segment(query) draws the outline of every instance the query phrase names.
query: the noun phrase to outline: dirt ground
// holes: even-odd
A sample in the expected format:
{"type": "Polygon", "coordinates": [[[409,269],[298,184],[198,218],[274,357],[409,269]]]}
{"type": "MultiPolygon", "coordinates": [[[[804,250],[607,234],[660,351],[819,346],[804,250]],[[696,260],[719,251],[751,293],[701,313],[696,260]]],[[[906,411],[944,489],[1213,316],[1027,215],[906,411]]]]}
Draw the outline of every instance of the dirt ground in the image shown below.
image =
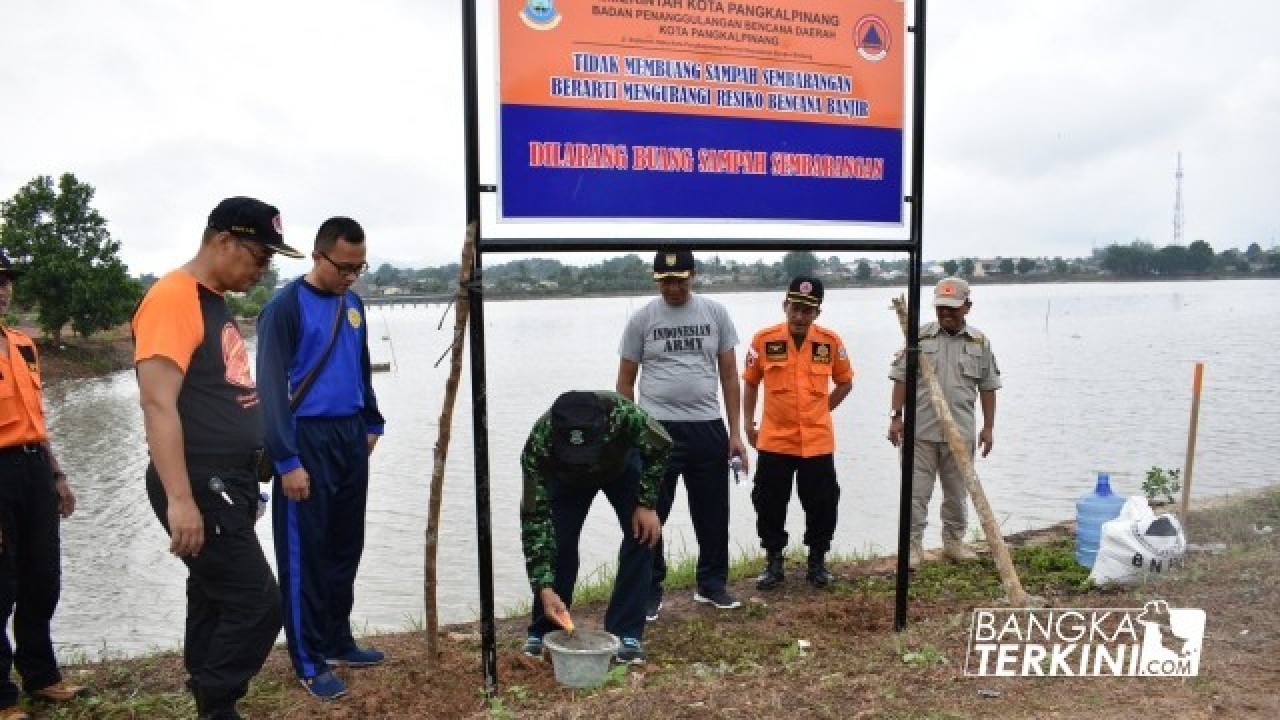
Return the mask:
{"type": "MultiPolygon", "coordinates": [[[[368,643],[387,651],[391,660],[383,667],[340,672],[350,685],[349,697],[325,704],[307,697],[292,677],[284,653],[277,648],[241,709],[248,718],[661,718],[1063,717],[1280,718],[1280,508],[1280,488],[1193,513],[1189,526],[1192,543],[1225,542],[1226,552],[1192,554],[1182,572],[1138,588],[1111,590],[1091,588],[1073,562],[1070,524],[1012,539],[1025,587],[1057,607],[1140,608],[1148,599],[1166,599],[1171,607],[1205,609],[1207,626],[1198,678],[976,678],[963,675],[971,609],[991,606],[1000,593],[994,565],[988,557],[962,564],[928,560],[913,578],[910,622],[905,632],[893,632],[893,569],[889,559],[837,566],[839,582],[829,590],[813,590],[803,582],[803,565],[790,563],[785,588],[765,595],[745,577],[732,587],[748,604],[736,611],[719,611],[693,603],[688,590],[671,590],[660,619],[646,630],[647,665],[614,671],[601,689],[576,692],[556,685],[550,664],[520,655],[524,619],[499,622],[498,695],[484,698],[478,634],[474,626],[450,628],[443,636],[439,668],[428,670],[420,632],[368,638],[368,643]]],[[[106,718],[192,717],[179,658],[167,655],[67,669],[69,677],[92,686],[95,696],[61,709],[36,708],[35,717],[106,718]]],[[[600,627],[602,607],[575,607],[580,627],[600,627]]]]}

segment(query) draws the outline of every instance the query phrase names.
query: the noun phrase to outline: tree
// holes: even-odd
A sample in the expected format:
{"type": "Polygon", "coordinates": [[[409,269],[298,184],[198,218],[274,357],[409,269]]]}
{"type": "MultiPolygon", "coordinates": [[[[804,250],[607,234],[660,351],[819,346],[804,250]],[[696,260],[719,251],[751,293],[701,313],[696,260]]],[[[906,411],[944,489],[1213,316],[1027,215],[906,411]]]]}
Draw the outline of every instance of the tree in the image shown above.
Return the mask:
{"type": "Polygon", "coordinates": [[[1188,252],[1188,267],[1191,272],[1198,275],[1206,274],[1212,266],[1214,259],[1214,252],[1210,244],[1203,240],[1196,240],[1187,248],[1188,252]]]}
{"type": "Polygon", "coordinates": [[[1252,242],[1247,248],[1245,252],[1246,258],[1251,262],[1257,261],[1263,253],[1261,246],[1256,242],[1252,242]]]}
{"type": "Polygon", "coordinates": [[[1070,267],[1066,260],[1061,257],[1055,257],[1052,263],[1053,272],[1060,275],[1064,275],[1070,273],[1070,267]]]}
{"type": "Polygon", "coordinates": [[[816,255],[809,251],[792,251],[785,254],[782,263],[786,275],[790,278],[802,275],[812,276],[819,265],[819,261],[816,255]]]}
{"type": "Polygon", "coordinates": [[[999,264],[1000,272],[1007,275],[1012,275],[1015,270],[1015,262],[1010,258],[1002,258],[999,264]]]}
{"type": "Polygon", "coordinates": [[[1024,257],[1017,261],[1016,267],[1018,274],[1023,275],[1030,273],[1036,266],[1036,262],[1032,259],[1024,257]]]}
{"type": "Polygon", "coordinates": [[[1153,260],[1155,270],[1160,274],[1166,276],[1179,276],[1187,274],[1190,268],[1188,248],[1178,245],[1168,245],[1156,252],[1153,260]]]}
{"type": "Polygon", "coordinates": [[[871,269],[869,263],[865,260],[860,260],[857,265],[855,272],[856,279],[861,282],[866,282],[870,280],[871,276],[871,269]]]}
{"type": "Polygon", "coordinates": [[[955,276],[960,268],[959,263],[954,260],[948,260],[943,263],[944,272],[949,276],[955,276]]]}
{"type": "Polygon", "coordinates": [[[1135,241],[1129,245],[1121,245],[1113,244],[1103,249],[1101,263],[1102,268],[1118,276],[1147,276],[1152,274],[1155,268],[1154,259],[1156,252],[1153,245],[1139,241],[1135,241]]]}
{"type": "Polygon", "coordinates": [[[975,261],[971,258],[963,258],[960,269],[962,274],[967,277],[972,277],[975,270],[975,261]]]}
{"type": "Polygon", "coordinates": [[[59,343],[63,329],[69,322],[74,332],[82,337],[116,326],[128,319],[141,294],[140,284],[129,277],[127,268],[119,258],[119,243],[111,238],[106,221],[91,205],[95,190],[91,185],[78,181],[72,173],[64,173],[55,186],[52,176],[36,177],[0,206],[0,243],[23,269],[18,280],[18,297],[38,306],[38,321],[44,334],[59,343]]]}

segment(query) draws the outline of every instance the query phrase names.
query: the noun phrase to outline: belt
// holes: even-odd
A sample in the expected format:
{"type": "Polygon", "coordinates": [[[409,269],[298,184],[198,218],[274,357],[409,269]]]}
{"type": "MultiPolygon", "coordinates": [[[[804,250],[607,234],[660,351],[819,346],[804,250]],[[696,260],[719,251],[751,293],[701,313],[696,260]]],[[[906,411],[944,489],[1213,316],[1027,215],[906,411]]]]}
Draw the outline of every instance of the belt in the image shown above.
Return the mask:
{"type": "Polygon", "coordinates": [[[214,454],[186,454],[186,462],[189,467],[197,467],[213,469],[256,469],[263,455],[264,450],[260,448],[249,452],[214,454]]]}
{"type": "Polygon", "coordinates": [[[29,443],[19,445],[11,446],[0,449],[0,455],[36,455],[44,453],[44,445],[37,443],[29,443]]]}

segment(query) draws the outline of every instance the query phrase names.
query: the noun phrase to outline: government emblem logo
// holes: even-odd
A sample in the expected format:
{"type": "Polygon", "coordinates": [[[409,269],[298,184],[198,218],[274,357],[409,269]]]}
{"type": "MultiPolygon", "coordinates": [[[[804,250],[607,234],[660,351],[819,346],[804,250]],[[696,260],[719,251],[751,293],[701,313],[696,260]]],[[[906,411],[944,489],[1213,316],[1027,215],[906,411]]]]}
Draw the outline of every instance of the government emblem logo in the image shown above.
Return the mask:
{"type": "Polygon", "coordinates": [[[550,30],[558,26],[562,18],[555,6],[555,0],[527,0],[520,14],[522,21],[530,28],[541,31],[550,30]]]}
{"type": "Polygon", "coordinates": [[[887,23],[877,16],[873,15],[865,15],[856,23],[854,30],[854,39],[858,54],[864,59],[871,62],[877,62],[887,57],[891,46],[891,34],[887,23]]]}
{"type": "Polygon", "coordinates": [[[355,308],[347,308],[347,318],[351,327],[357,329],[361,326],[362,320],[359,310],[355,308]]]}

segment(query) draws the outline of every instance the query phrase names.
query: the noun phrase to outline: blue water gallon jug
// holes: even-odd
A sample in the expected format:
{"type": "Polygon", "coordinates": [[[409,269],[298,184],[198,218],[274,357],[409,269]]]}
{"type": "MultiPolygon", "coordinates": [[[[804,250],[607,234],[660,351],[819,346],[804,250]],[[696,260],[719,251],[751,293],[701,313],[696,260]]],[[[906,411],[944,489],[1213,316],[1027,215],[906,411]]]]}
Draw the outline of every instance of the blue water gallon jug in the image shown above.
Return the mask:
{"type": "Polygon", "coordinates": [[[1125,498],[1112,492],[1108,472],[1098,472],[1095,490],[1081,496],[1076,503],[1077,548],[1076,553],[1077,562],[1084,567],[1092,568],[1099,548],[1101,527],[1103,523],[1118,517],[1125,502],[1125,498]]]}

